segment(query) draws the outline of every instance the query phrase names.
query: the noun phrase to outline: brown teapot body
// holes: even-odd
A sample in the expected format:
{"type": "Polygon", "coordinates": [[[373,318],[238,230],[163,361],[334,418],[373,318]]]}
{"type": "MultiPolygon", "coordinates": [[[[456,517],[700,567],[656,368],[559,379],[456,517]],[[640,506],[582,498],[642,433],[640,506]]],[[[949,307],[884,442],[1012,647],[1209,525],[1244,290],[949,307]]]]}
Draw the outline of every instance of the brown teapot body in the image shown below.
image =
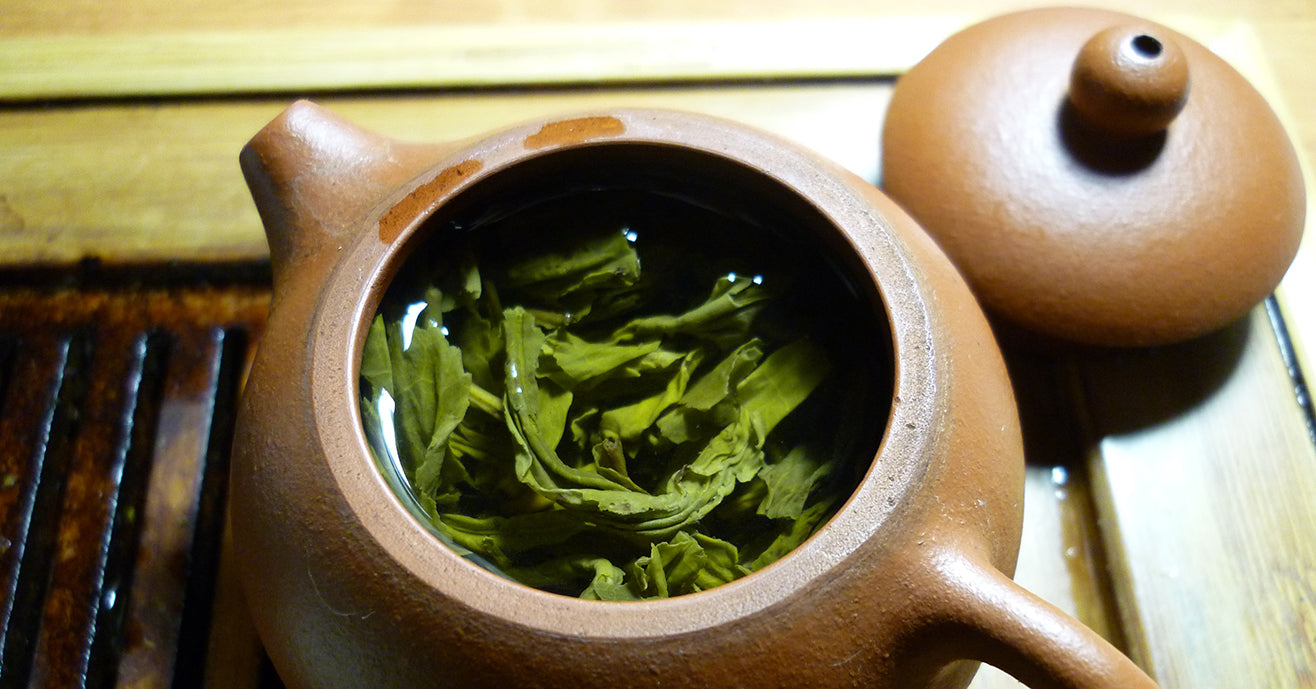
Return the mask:
{"type": "Polygon", "coordinates": [[[874,187],[810,152],[734,123],[676,112],[617,111],[521,125],[466,145],[406,146],[362,132],[309,103],[298,103],[260,133],[243,152],[244,169],[269,232],[276,290],[267,332],[250,374],[239,414],[231,485],[234,544],[255,624],[281,678],[293,688],[373,687],[963,687],[979,661],[991,662],[1037,687],[1152,687],[1150,680],[1096,635],[1011,582],[1021,530],[1023,469],[1020,435],[1011,389],[991,331],[959,274],[916,224],[874,187]],[[811,220],[819,242],[865,280],[866,298],[890,335],[890,348],[872,355],[890,359],[892,398],[879,449],[855,492],[833,518],[802,546],[761,571],[711,590],[665,600],[612,603],[574,599],[529,588],[474,565],[443,545],[410,514],[375,467],[363,433],[356,386],[366,329],[384,291],[433,216],[458,199],[494,198],[506,179],[532,185],[602,155],[629,169],[655,168],[657,178],[698,177],[709,193],[784,195],[811,220]]]}

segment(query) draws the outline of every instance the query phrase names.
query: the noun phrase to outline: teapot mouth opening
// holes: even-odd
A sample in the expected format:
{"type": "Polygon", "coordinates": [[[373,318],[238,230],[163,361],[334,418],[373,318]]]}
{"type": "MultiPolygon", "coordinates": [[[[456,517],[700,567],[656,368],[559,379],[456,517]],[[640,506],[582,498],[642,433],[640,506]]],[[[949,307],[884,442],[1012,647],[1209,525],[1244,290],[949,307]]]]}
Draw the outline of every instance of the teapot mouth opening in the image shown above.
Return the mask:
{"type": "MultiPolygon", "coordinates": [[[[712,254],[735,254],[736,246],[767,267],[738,271],[726,265],[710,268],[725,281],[772,285],[785,269],[796,272],[786,296],[796,317],[807,317],[799,338],[823,341],[836,361],[827,375],[850,384],[798,426],[821,425],[819,420],[845,413],[845,419],[800,442],[846,448],[840,468],[818,473],[841,486],[822,519],[778,559],[716,588],[674,597],[683,600],[741,588],[786,561],[809,556],[801,551],[843,513],[876,471],[890,422],[897,375],[890,312],[871,266],[841,222],[792,181],[714,151],[661,141],[617,141],[570,146],[520,157],[503,166],[490,166],[436,207],[421,213],[384,252],[363,305],[361,331],[370,330],[377,314],[399,316],[396,331],[426,326],[443,327],[424,298],[426,284],[456,285],[451,272],[463,270],[463,252],[502,251],[509,247],[490,238],[529,217],[541,220],[556,213],[589,222],[616,223],[616,232],[633,246],[666,241],[653,218],[667,215],[700,227],[674,231],[668,255],[638,262],[679,265],[699,258],[696,248],[678,246],[675,241],[706,240],[712,254]],[[726,222],[735,231],[702,227],[709,222],[726,222]],[[642,211],[630,221],[629,205],[642,211]],[[450,271],[432,269],[443,261],[450,271]]],[[[358,419],[377,466],[396,499],[437,544],[478,566],[480,581],[514,580],[530,595],[579,596],[581,591],[536,584],[507,571],[506,549],[485,554],[470,546],[481,539],[440,523],[440,501],[450,496],[425,495],[415,482],[422,463],[402,455],[399,430],[382,431],[388,421],[369,418],[382,412],[375,384],[367,381],[363,357],[371,345],[364,331],[351,355],[362,368],[358,419]]],[[[456,515],[450,519],[475,532],[516,517],[494,509],[480,516],[456,515]]],[[[500,266],[481,272],[481,294],[488,296],[490,284],[504,300],[520,287],[500,287],[487,277],[515,272],[500,266]]],[[[488,373],[508,375],[507,352],[487,370],[472,375],[473,387],[490,388],[488,373]]],[[[724,352],[690,368],[694,382],[728,357],[724,352]]],[[[764,465],[778,466],[792,449],[778,442],[764,458],[764,465]]],[[[651,538],[652,554],[644,565],[614,566],[635,573],[652,568],[660,544],[651,538]]],[[[538,242],[557,229],[546,227],[516,235],[519,241],[538,242]]],[[[471,398],[465,415],[488,413],[491,400],[471,398]]],[[[557,487],[538,485],[524,497],[542,507],[543,495],[557,487]]],[[[505,423],[515,412],[509,389],[500,393],[505,423]]],[[[761,537],[753,544],[735,544],[737,550],[767,551],[761,537]]],[[[666,474],[648,478],[642,490],[652,494],[666,474]]],[[[552,311],[537,303],[533,316],[553,319],[552,311]]],[[[461,495],[454,504],[479,504],[479,498],[461,495]]],[[[569,420],[558,443],[568,443],[573,430],[569,420]]],[[[521,438],[520,454],[533,455],[535,450],[521,438]]],[[[550,377],[539,390],[566,385],[550,377]]],[[[466,334],[443,329],[456,342],[466,334]]],[[[526,474],[546,471],[541,465],[521,471],[526,474]]],[[[585,470],[617,478],[597,466],[585,470]]],[[[739,483],[753,484],[762,478],[754,475],[739,483]]],[[[787,430],[790,413],[778,422],[787,430]]],[[[597,338],[606,328],[585,332],[597,338]]],[[[449,297],[454,304],[471,296],[449,297]]],[[[424,480],[435,480],[431,466],[424,480]]]]}

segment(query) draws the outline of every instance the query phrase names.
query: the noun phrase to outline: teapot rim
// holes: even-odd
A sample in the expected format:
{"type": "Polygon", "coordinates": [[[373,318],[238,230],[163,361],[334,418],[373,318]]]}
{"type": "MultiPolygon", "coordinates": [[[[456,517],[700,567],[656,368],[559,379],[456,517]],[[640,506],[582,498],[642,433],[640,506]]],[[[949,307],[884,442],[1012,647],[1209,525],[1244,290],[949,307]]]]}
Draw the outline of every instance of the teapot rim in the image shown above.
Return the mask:
{"type": "MultiPolygon", "coordinates": [[[[931,311],[915,283],[917,267],[887,218],[871,208],[857,184],[838,169],[820,169],[808,152],[744,125],[692,113],[638,109],[588,113],[513,127],[448,154],[370,212],[353,242],[343,247],[341,261],[325,283],[307,351],[314,361],[311,384],[316,427],[333,479],[365,531],[406,575],[422,582],[431,594],[459,602],[479,612],[548,633],[601,638],[640,638],[698,631],[752,616],[826,583],[840,565],[897,523],[926,478],[938,430],[927,421],[942,416],[937,360],[942,355],[932,334],[931,311]],[[810,539],[765,569],[708,591],[668,599],[633,602],[586,601],[543,591],[504,578],[465,559],[442,543],[408,511],[374,463],[362,426],[357,379],[365,334],[387,287],[404,261],[421,226],[437,209],[495,174],[532,159],[586,147],[628,145],[675,147],[739,164],[799,196],[824,218],[870,280],[891,331],[893,402],[874,461],[850,497],[810,539]],[[561,139],[536,148],[525,143],[556,125],[561,139]],[[572,124],[590,123],[584,134],[572,124]]],[[[909,544],[892,542],[876,544],[885,549],[909,544]]]]}

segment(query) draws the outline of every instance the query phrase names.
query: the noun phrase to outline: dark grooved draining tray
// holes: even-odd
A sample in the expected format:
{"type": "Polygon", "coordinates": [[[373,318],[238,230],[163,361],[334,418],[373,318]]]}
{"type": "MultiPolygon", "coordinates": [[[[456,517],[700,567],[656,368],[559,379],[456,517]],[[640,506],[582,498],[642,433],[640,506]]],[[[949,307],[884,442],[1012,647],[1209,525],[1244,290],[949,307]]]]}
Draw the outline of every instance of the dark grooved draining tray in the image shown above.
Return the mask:
{"type": "Polygon", "coordinates": [[[0,658],[0,687],[214,687],[227,639],[212,639],[212,629],[224,629],[216,618],[232,419],[246,364],[260,334],[269,305],[268,286],[263,278],[216,280],[176,267],[161,272],[81,270],[74,274],[8,279],[0,293],[0,658]]]}

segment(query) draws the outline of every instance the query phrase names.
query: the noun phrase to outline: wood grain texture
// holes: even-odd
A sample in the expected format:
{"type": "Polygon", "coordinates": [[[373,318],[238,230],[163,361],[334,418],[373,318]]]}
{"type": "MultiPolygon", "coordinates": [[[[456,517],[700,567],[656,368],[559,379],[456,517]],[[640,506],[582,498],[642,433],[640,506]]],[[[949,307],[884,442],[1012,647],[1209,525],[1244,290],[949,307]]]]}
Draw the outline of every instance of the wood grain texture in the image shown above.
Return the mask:
{"type": "Polygon", "coordinates": [[[1289,385],[1286,370],[1264,312],[1259,311],[1233,327],[1202,340],[1178,346],[1089,359],[1080,363],[1095,441],[1092,470],[1107,547],[1114,562],[1114,579],[1133,653],[1166,688],[1256,686],[1294,688],[1316,686],[1316,480],[1316,452],[1289,385]]]}
{"type": "Polygon", "coordinates": [[[1316,372],[1316,287],[1316,238],[1310,228],[1314,223],[1316,207],[1316,182],[1311,165],[1316,148],[1302,134],[1316,134],[1316,121],[1309,118],[1313,111],[1310,94],[1298,93],[1284,87],[1272,67],[1276,63],[1270,56],[1276,47],[1263,42],[1263,35],[1250,26],[1237,25],[1228,30],[1217,34],[1208,46],[1243,74],[1269,103],[1281,120],[1293,141],[1303,172],[1306,190],[1308,227],[1297,255],[1275,294],[1292,345],[1292,355],[1305,371],[1316,372]],[[1310,115],[1304,120],[1303,113],[1310,115]]]}
{"type": "MultiPolygon", "coordinates": [[[[127,66],[143,52],[132,45],[156,43],[198,58],[228,41],[246,40],[242,50],[227,56],[209,53],[209,58],[247,63],[262,73],[282,67],[256,64],[249,55],[283,53],[277,39],[291,32],[324,37],[346,30],[360,32],[362,45],[381,46],[376,38],[396,28],[419,38],[429,29],[463,36],[492,35],[496,41],[484,48],[504,60],[510,54],[530,55],[505,39],[501,49],[493,48],[508,30],[524,35],[593,30],[589,27],[664,26],[669,30],[715,24],[732,29],[731,36],[749,37],[755,34],[739,26],[829,22],[845,34],[854,26],[874,27],[858,49],[829,39],[830,33],[793,32],[785,42],[750,51],[778,65],[818,64],[824,55],[861,54],[846,70],[883,62],[874,55],[922,54],[945,35],[902,32],[921,22],[962,23],[1047,2],[1008,0],[928,0],[915,4],[893,0],[785,0],[768,4],[743,0],[676,0],[669,2],[621,2],[605,0],[571,0],[549,3],[502,0],[474,3],[439,3],[412,0],[384,3],[361,3],[348,0],[292,0],[281,2],[193,0],[171,3],[148,0],[108,3],[91,0],[9,0],[0,18],[0,76],[33,92],[79,76],[70,73],[84,67],[101,74],[112,65],[127,66]],[[60,67],[40,62],[63,52],[83,56],[60,67]],[[123,54],[86,52],[99,41],[111,41],[123,54]],[[11,40],[25,49],[5,49],[11,40]]],[[[1280,83],[1302,117],[1307,152],[1314,151],[1316,127],[1304,124],[1316,116],[1316,73],[1308,69],[1310,40],[1316,33],[1316,14],[1308,0],[1270,0],[1245,4],[1226,0],[1109,0],[1101,5],[1159,20],[1194,35],[1198,21],[1244,22],[1256,28],[1280,83]]],[[[432,54],[444,48],[398,41],[391,46],[395,54],[406,56],[432,54]]],[[[143,75],[120,73],[124,86],[96,84],[94,90],[123,89],[151,78],[143,75]]],[[[679,52],[669,49],[633,51],[671,63],[679,52]]],[[[153,67],[196,74],[196,66],[157,64],[153,67]]],[[[746,45],[724,40],[722,53],[746,52],[746,45]]],[[[350,41],[337,49],[368,55],[350,41]]],[[[442,75],[433,69],[424,76],[431,83],[442,75]]],[[[217,81],[218,75],[200,74],[202,81],[217,81]]],[[[299,69],[305,61],[296,58],[290,68],[299,69]]],[[[624,55],[624,62],[636,64],[634,55],[624,55]]],[[[536,39],[542,44],[559,40],[551,37],[536,39]]],[[[639,45],[652,49],[654,43],[642,40],[639,45]]],[[[567,45],[568,52],[589,49],[567,45]]],[[[214,65],[219,73],[233,70],[214,65]]]]}
{"type": "MultiPolygon", "coordinates": [[[[587,32],[591,26],[665,25],[670,28],[718,24],[728,27],[805,22],[829,22],[843,32],[852,24],[877,27],[863,42],[868,52],[856,64],[873,64],[872,54],[917,56],[930,49],[944,36],[886,30],[909,19],[966,22],[1031,6],[1053,4],[1034,0],[926,0],[917,4],[892,0],[784,0],[768,4],[746,0],[674,0],[667,2],[622,2],[614,0],[566,0],[550,3],[503,0],[473,3],[406,1],[364,4],[350,0],[288,0],[278,3],[243,0],[132,1],[108,3],[91,0],[8,0],[0,18],[0,78],[31,93],[80,77],[72,73],[84,69],[103,74],[110,65],[127,66],[143,57],[135,45],[159,42],[195,59],[220,44],[246,36],[243,48],[227,56],[210,53],[208,57],[250,63],[249,55],[287,53],[278,47],[278,38],[294,31],[323,37],[346,30],[359,31],[363,39],[400,28],[416,37],[431,29],[462,35],[506,36],[499,31],[539,33],[556,28],[587,32]],[[87,48],[110,40],[116,50],[88,53],[87,48]],[[61,62],[61,52],[81,58],[61,62]]],[[[1195,35],[1198,21],[1244,22],[1255,28],[1282,88],[1292,99],[1309,159],[1316,147],[1316,92],[1316,71],[1309,70],[1311,37],[1316,36],[1316,12],[1309,0],[1268,0],[1243,4],[1230,0],[1109,0],[1101,5],[1155,19],[1195,35]]],[[[776,64],[818,63],[818,55],[864,49],[840,45],[825,32],[815,36],[801,31],[787,36],[787,41],[754,51],[776,64]]],[[[431,45],[397,42],[390,47],[404,58],[443,50],[431,45]]],[[[125,86],[93,84],[98,93],[150,80],[149,76],[121,72],[125,86]]],[[[519,52],[517,44],[503,40],[503,48],[485,51],[504,56],[519,52]]],[[[676,50],[637,51],[670,63],[676,50]]],[[[153,64],[153,68],[197,74],[194,66],[153,64]]],[[[746,50],[742,44],[723,42],[727,54],[746,50]]],[[[262,73],[281,67],[251,64],[262,73]]],[[[218,76],[202,73],[202,81],[219,80],[218,76]]],[[[336,48],[361,51],[349,42],[336,48]]],[[[174,92],[189,91],[187,85],[174,85],[174,92]]],[[[522,52],[539,62],[546,56],[522,52]]],[[[741,29],[732,35],[753,35],[741,29]]],[[[292,68],[305,65],[294,58],[292,68]]],[[[361,42],[381,46],[376,39],[361,42]]],[[[218,72],[232,71],[212,64],[218,72]]],[[[433,70],[425,78],[438,78],[433,70]]]]}
{"type": "Polygon", "coordinates": [[[240,32],[197,31],[176,33],[148,32],[127,41],[122,35],[57,36],[19,36],[0,42],[0,63],[13,67],[0,73],[0,97],[14,100],[154,95],[246,94],[279,91],[311,91],[568,83],[890,75],[907,68],[919,47],[929,47],[966,21],[953,17],[915,17],[899,19],[802,20],[794,22],[656,24],[624,23],[360,27],[270,28],[240,32]]]}
{"type": "MultiPolygon", "coordinates": [[[[102,104],[37,111],[26,109],[0,111],[0,266],[39,263],[71,263],[92,255],[110,263],[174,260],[212,261],[261,259],[268,255],[262,228],[237,164],[237,151],[287,104],[288,99],[170,104],[102,104]]],[[[880,125],[891,83],[890,82],[686,88],[619,89],[604,91],[559,90],[516,93],[328,98],[320,102],[357,124],[403,140],[433,142],[463,139],[532,118],[609,107],[660,107],[690,110],[726,117],[775,132],[823,153],[869,180],[876,180],[880,125]]]]}

